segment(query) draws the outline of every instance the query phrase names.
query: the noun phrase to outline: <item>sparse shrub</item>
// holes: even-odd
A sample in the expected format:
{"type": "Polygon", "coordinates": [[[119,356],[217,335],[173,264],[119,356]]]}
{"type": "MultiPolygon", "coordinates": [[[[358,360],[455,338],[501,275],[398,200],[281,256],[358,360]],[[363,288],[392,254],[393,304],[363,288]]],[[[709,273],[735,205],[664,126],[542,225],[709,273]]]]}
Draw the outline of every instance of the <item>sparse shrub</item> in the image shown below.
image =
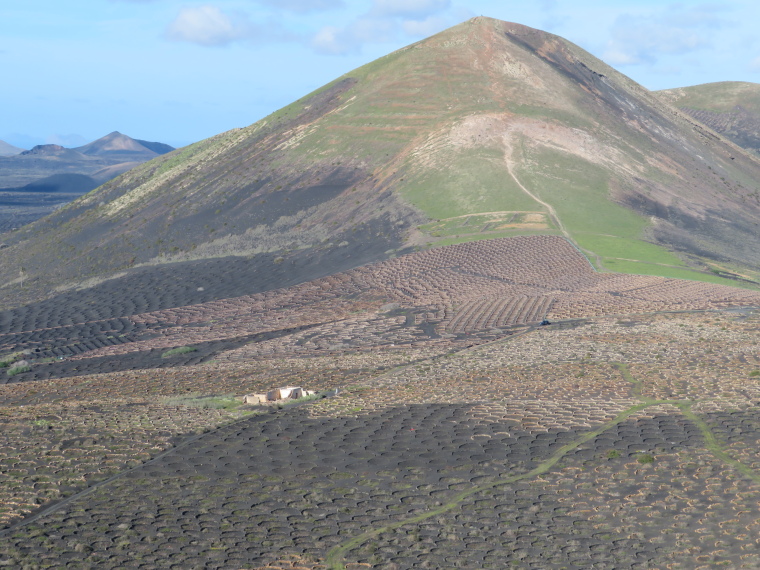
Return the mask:
{"type": "Polygon", "coordinates": [[[652,455],[648,454],[641,454],[637,457],[637,461],[642,464],[650,464],[654,462],[654,458],[652,455]]]}
{"type": "Polygon", "coordinates": [[[749,373],[750,378],[751,377],[755,377],[760,376],[760,370],[755,370],[749,373]]]}
{"type": "Polygon", "coordinates": [[[182,396],[168,397],[162,400],[166,405],[182,406],[209,409],[233,409],[238,407],[243,404],[241,400],[231,395],[217,396],[200,396],[192,394],[182,396]]]}
{"type": "Polygon", "coordinates": [[[619,458],[621,455],[620,451],[614,449],[607,452],[607,458],[612,459],[619,458]]]}
{"type": "Polygon", "coordinates": [[[22,352],[18,352],[10,354],[0,357],[0,368],[8,368],[12,366],[17,361],[22,358],[23,354],[22,352]]]}
{"type": "Polygon", "coordinates": [[[14,366],[8,369],[7,374],[9,376],[14,376],[18,374],[27,372],[31,370],[31,366],[27,365],[22,365],[20,366],[14,366]]]}
{"type": "Polygon", "coordinates": [[[167,358],[178,355],[197,351],[197,348],[188,346],[182,346],[184,347],[179,347],[166,351],[161,354],[162,358],[167,358]]]}

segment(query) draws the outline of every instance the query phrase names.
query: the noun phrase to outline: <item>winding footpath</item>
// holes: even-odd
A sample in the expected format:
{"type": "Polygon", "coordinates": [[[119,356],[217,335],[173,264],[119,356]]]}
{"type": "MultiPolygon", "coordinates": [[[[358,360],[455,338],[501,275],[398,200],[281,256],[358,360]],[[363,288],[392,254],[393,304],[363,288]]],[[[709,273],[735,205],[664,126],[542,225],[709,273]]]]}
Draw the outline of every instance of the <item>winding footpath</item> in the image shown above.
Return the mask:
{"type": "Polygon", "coordinates": [[[612,363],[626,380],[632,384],[632,395],[641,402],[632,406],[620,413],[615,418],[560,448],[550,457],[528,472],[481,485],[461,492],[446,504],[418,515],[373,529],[351,539],[329,551],[325,559],[326,567],[330,570],[345,570],[344,559],[349,552],[383,534],[404,526],[418,524],[424,521],[451,511],[459,506],[469,497],[486,490],[508,485],[524,480],[534,478],[546,473],[554,467],[563,457],[583,444],[595,438],[639,412],[653,406],[664,405],[672,405],[678,408],[686,418],[697,426],[705,442],[705,447],[719,460],[734,468],[750,480],[760,484],[760,474],[748,466],[732,457],[725,451],[724,446],[715,436],[706,423],[690,409],[697,401],[683,400],[656,400],[643,395],[643,383],[633,377],[624,363],[612,363]]]}

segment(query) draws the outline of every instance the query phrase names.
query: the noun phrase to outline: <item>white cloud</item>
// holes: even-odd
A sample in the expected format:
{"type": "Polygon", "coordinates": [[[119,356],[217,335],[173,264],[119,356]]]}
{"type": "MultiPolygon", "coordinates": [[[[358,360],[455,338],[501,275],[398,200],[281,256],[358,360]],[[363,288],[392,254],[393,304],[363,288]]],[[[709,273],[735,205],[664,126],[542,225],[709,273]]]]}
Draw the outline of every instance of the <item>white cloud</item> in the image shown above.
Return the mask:
{"type": "Polygon", "coordinates": [[[685,54],[710,46],[711,31],[729,24],[722,16],[723,9],[719,6],[703,5],[684,9],[683,5],[673,5],[657,13],[645,16],[622,15],[617,18],[610,29],[612,38],[608,43],[602,57],[611,64],[617,65],[656,64],[660,56],[685,54]]]}
{"type": "Polygon", "coordinates": [[[333,26],[326,26],[319,30],[312,40],[313,47],[320,53],[335,55],[342,55],[350,51],[346,43],[341,37],[341,30],[333,26]]]}
{"type": "Polygon", "coordinates": [[[216,7],[211,5],[201,5],[203,6],[182,8],[176,18],[169,25],[167,29],[167,37],[172,40],[199,44],[205,46],[220,46],[252,36],[253,28],[249,20],[243,14],[226,14],[216,7]]]}
{"type": "Polygon", "coordinates": [[[234,42],[243,40],[254,43],[261,43],[281,41],[301,41],[300,37],[286,31],[277,22],[269,22],[264,25],[257,25],[250,21],[247,15],[241,12],[225,13],[216,6],[208,5],[182,8],[177,16],[167,27],[166,36],[169,40],[193,43],[206,47],[223,46],[234,42]]]}
{"type": "Polygon", "coordinates": [[[368,12],[350,22],[345,27],[325,26],[312,38],[312,46],[319,53],[334,55],[342,55],[360,52],[363,45],[371,43],[384,43],[394,41],[401,37],[417,38],[431,35],[466,18],[458,18],[462,10],[451,7],[450,0],[374,0],[368,12]]]}
{"type": "Polygon", "coordinates": [[[686,9],[682,9],[680,5],[671,5],[664,15],[663,20],[666,24],[682,28],[701,28],[718,29],[730,24],[722,15],[730,10],[729,6],[714,4],[705,4],[686,9]]]}
{"type": "Polygon", "coordinates": [[[343,55],[360,51],[362,45],[369,43],[382,43],[391,41],[396,37],[397,27],[391,19],[362,17],[355,20],[342,29],[332,26],[325,26],[315,35],[312,41],[312,45],[318,53],[333,55],[343,55]]]}
{"type": "Polygon", "coordinates": [[[631,65],[640,63],[639,57],[623,51],[614,47],[614,43],[611,42],[606,51],[604,52],[603,57],[604,61],[611,65],[631,65]]]}
{"type": "Polygon", "coordinates": [[[427,37],[439,32],[447,27],[447,23],[445,19],[438,16],[430,16],[422,20],[406,20],[402,22],[402,28],[407,35],[414,37],[427,37]]]}

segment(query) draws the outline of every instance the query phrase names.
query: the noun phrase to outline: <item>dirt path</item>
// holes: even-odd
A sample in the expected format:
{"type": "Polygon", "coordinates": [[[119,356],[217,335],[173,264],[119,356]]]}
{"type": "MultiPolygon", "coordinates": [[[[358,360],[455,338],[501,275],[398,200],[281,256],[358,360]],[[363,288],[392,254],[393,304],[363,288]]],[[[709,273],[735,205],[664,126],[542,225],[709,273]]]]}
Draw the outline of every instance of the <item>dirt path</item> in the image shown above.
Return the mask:
{"type": "Polygon", "coordinates": [[[538,211],[520,211],[514,210],[512,211],[490,211],[470,214],[466,214],[438,220],[440,222],[451,220],[464,218],[478,216],[492,216],[510,214],[543,214],[546,212],[538,211]]]}
{"type": "Polygon", "coordinates": [[[510,144],[505,142],[506,149],[504,155],[505,164],[509,174],[521,190],[532,199],[546,208],[547,212],[554,222],[557,228],[562,232],[563,236],[581,252],[588,257],[590,254],[596,261],[596,267],[597,271],[604,271],[600,256],[593,252],[582,248],[572,237],[562,222],[553,206],[547,202],[544,201],[526,187],[521,182],[514,172],[514,162],[512,159],[512,148],[510,144]]]}
{"type": "Polygon", "coordinates": [[[651,406],[659,404],[672,403],[668,400],[634,405],[597,429],[587,433],[556,451],[553,455],[529,472],[506,478],[502,480],[474,487],[461,492],[449,502],[437,508],[404,520],[385,525],[364,533],[331,550],[326,556],[325,563],[329,570],[346,570],[342,560],[345,554],[351,550],[382,534],[410,524],[417,524],[430,518],[444,514],[459,506],[464,500],[473,495],[489,489],[515,483],[519,481],[536,477],[547,472],[553,467],[567,454],[583,444],[597,437],[606,431],[624,421],[634,414],[651,406]]]}
{"type": "Polygon", "coordinates": [[[342,560],[348,552],[383,534],[407,525],[413,525],[446,513],[461,505],[465,499],[480,492],[537,477],[547,472],[559,462],[565,455],[614,427],[638,412],[653,406],[669,404],[679,408],[686,418],[697,426],[704,440],[705,447],[718,459],[756,483],[760,483],[760,474],[751,467],[730,456],[726,450],[726,445],[718,440],[705,422],[690,410],[696,401],[684,400],[656,400],[643,395],[643,382],[633,377],[624,363],[612,363],[626,380],[632,384],[632,395],[641,402],[630,407],[596,429],[585,434],[562,447],[551,456],[529,472],[505,478],[499,481],[488,483],[462,491],[449,502],[439,507],[406,519],[373,529],[351,539],[329,551],[325,559],[325,564],[328,570],[346,570],[342,560]]]}
{"type": "Polygon", "coordinates": [[[575,243],[574,241],[558,216],[555,209],[548,203],[542,200],[523,185],[514,173],[513,166],[513,162],[511,158],[511,152],[505,152],[505,162],[508,172],[515,182],[521,189],[526,194],[535,201],[545,207],[557,227],[570,242],[575,243]]]}

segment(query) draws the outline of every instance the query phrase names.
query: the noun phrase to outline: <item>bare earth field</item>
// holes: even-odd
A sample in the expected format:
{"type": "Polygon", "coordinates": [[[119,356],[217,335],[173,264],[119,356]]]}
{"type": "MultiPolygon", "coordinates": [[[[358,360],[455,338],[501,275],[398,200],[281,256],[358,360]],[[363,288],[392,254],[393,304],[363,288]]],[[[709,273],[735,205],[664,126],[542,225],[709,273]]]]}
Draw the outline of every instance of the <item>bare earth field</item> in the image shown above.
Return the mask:
{"type": "Polygon", "coordinates": [[[80,317],[6,316],[0,338],[0,356],[22,350],[31,370],[10,376],[0,369],[0,564],[12,568],[568,568],[756,568],[760,566],[760,355],[758,351],[760,292],[658,277],[595,273],[582,255],[560,236],[530,236],[461,244],[412,254],[284,289],[178,307],[113,316],[105,311],[109,299],[90,296],[90,312],[80,317]],[[320,391],[318,398],[280,406],[243,406],[240,395],[294,384],[320,391]],[[197,349],[179,356],[161,356],[181,345],[197,349]]]}

